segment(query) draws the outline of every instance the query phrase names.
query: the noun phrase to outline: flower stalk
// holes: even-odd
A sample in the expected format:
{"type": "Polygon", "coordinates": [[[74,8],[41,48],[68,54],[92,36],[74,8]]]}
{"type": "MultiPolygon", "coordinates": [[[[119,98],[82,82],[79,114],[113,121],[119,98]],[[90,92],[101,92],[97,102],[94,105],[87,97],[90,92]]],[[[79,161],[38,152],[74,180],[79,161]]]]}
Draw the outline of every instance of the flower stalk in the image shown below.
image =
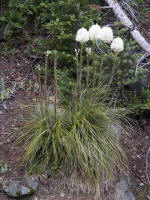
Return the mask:
{"type": "Polygon", "coordinates": [[[47,101],[48,96],[47,91],[47,76],[48,64],[49,60],[48,59],[49,56],[46,52],[45,59],[45,80],[44,85],[45,83],[45,102],[47,107],[47,103],[48,99],[47,101]]]}
{"type": "Polygon", "coordinates": [[[78,94],[79,104],[81,101],[81,97],[82,83],[82,69],[83,57],[82,52],[83,54],[83,43],[81,43],[80,56],[80,60],[78,74],[78,94]]]}
{"type": "Polygon", "coordinates": [[[79,59],[78,58],[79,50],[75,49],[76,56],[76,60],[77,74],[77,83],[76,92],[77,90],[76,97],[76,102],[78,98],[78,91],[79,87],[78,89],[79,85],[79,59]]]}
{"type": "Polygon", "coordinates": [[[116,62],[117,58],[117,54],[116,52],[114,59],[111,73],[110,78],[108,83],[108,87],[106,91],[107,91],[108,94],[108,90],[109,91],[113,81],[115,72],[116,62]]]}
{"type": "Polygon", "coordinates": [[[93,89],[95,85],[95,75],[96,71],[95,66],[95,42],[93,42],[92,53],[92,64],[93,72],[92,85],[93,89]]]}
{"type": "Polygon", "coordinates": [[[45,58],[45,89],[47,89],[47,76],[48,62],[48,57],[46,53],[45,58]]]}
{"type": "Polygon", "coordinates": [[[87,63],[86,76],[86,88],[88,92],[89,82],[89,53],[87,53],[87,63]]]}
{"type": "Polygon", "coordinates": [[[55,101],[54,110],[54,114],[55,118],[54,119],[56,124],[57,107],[57,76],[56,72],[57,66],[57,53],[55,50],[54,55],[54,96],[55,100],[53,101],[55,101]]]}
{"type": "Polygon", "coordinates": [[[40,99],[39,97],[40,103],[40,107],[41,113],[43,116],[43,111],[42,98],[43,94],[42,96],[42,91],[41,78],[41,68],[39,64],[37,67],[37,83],[39,86],[39,93],[40,99]]]}

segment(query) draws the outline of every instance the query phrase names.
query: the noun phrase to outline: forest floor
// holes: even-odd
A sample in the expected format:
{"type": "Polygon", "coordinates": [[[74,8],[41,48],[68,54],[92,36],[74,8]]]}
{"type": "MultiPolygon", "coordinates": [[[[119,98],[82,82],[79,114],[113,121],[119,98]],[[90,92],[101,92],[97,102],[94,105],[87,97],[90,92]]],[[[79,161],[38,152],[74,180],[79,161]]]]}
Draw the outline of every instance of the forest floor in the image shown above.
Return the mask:
{"type": "MultiPolygon", "coordinates": [[[[18,55],[14,61],[11,55],[6,58],[5,56],[1,54],[0,67],[0,80],[5,79],[5,87],[12,89],[14,84],[17,83],[16,88],[13,95],[11,95],[4,103],[0,102],[0,160],[8,165],[8,169],[5,173],[0,175],[5,182],[10,182],[15,180],[19,180],[23,181],[25,177],[25,172],[19,167],[21,158],[22,158],[23,148],[19,146],[15,146],[14,142],[20,133],[21,129],[24,124],[25,118],[24,120],[23,106],[31,104],[38,95],[34,93],[34,89],[31,85],[30,80],[35,81],[35,76],[32,71],[27,79],[26,77],[30,70],[31,66],[31,62],[22,55],[21,54],[21,49],[18,55]]],[[[148,200],[147,195],[149,195],[150,187],[147,182],[145,170],[146,154],[150,145],[150,119],[145,118],[140,121],[142,127],[144,127],[142,131],[138,131],[133,134],[126,137],[122,139],[122,143],[125,150],[127,154],[129,162],[129,169],[131,174],[132,180],[134,186],[132,189],[138,200],[148,200]]],[[[76,196],[69,193],[63,190],[64,198],[60,197],[62,191],[58,186],[57,190],[53,188],[51,184],[46,180],[42,180],[41,185],[39,189],[36,194],[30,197],[24,198],[28,200],[34,199],[32,200],[61,200],[63,199],[78,200],[82,199],[91,200],[91,197],[87,197],[80,195],[76,196]]],[[[0,200],[7,200],[7,196],[0,190],[0,200]]]]}
{"type": "MultiPolygon", "coordinates": [[[[11,54],[3,55],[4,50],[1,45],[0,54],[0,80],[5,79],[5,87],[10,89],[12,91],[13,86],[16,85],[12,95],[11,93],[4,102],[0,101],[0,161],[7,164],[8,168],[6,172],[0,175],[3,181],[11,183],[10,182],[15,180],[19,180],[23,181],[25,177],[25,173],[23,169],[20,168],[20,162],[22,157],[23,151],[23,147],[17,146],[14,143],[20,132],[25,120],[23,111],[24,106],[28,105],[34,101],[37,96],[34,90],[33,84],[35,81],[36,77],[31,68],[32,60],[24,57],[23,51],[23,47],[20,47],[20,49],[15,57],[15,59],[11,54]]],[[[150,145],[150,118],[145,118],[140,120],[141,131],[136,131],[131,135],[127,136],[122,139],[122,144],[125,150],[128,157],[129,163],[129,170],[131,175],[131,179],[134,187],[132,189],[135,195],[137,200],[150,200],[150,186],[146,177],[146,155],[150,145]]],[[[26,200],[68,200],[66,199],[75,200],[91,200],[93,197],[88,197],[81,195],[75,195],[71,194],[67,191],[63,190],[59,187],[54,189],[49,181],[45,179],[41,181],[41,184],[38,191],[32,196],[23,198],[26,200]],[[61,196],[63,191],[64,197],[61,196]]],[[[150,19],[142,15],[141,17],[142,27],[141,27],[150,42],[150,19]]],[[[8,200],[7,196],[0,190],[0,200],[8,200]]],[[[146,0],[145,4],[150,6],[150,2],[146,0]]],[[[149,166],[149,176],[150,174],[150,164],[149,166]]]]}
{"type": "MultiPolygon", "coordinates": [[[[24,115],[24,111],[25,105],[31,105],[36,99],[37,95],[34,91],[34,89],[31,85],[30,80],[34,81],[35,78],[34,73],[31,72],[30,77],[26,77],[30,71],[32,62],[24,58],[21,54],[21,49],[17,57],[15,57],[15,62],[11,56],[5,57],[0,52],[0,80],[5,79],[5,88],[9,88],[12,90],[14,84],[16,84],[16,87],[13,93],[9,95],[5,101],[0,101],[0,161],[6,164],[8,168],[4,174],[0,173],[0,182],[10,183],[17,180],[24,184],[25,176],[25,171],[20,167],[20,163],[24,150],[22,146],[15,145],[15,142],[19,135],[22,127],[25,121],[24,115]]],[[[76,200],[90,200],[93,198],[80,195],[75,195],[70,193],[65,189],[59,188],[59,184],[56,189],[51,185],[54,185],[47,180],[42,178],[40,186],[38,190],[35,195],[30,196],[20,199],[31,200],[61,200],[65,199],[76,200]]],[[[8,198],[1,190],[0,186],[0,200],[7,200],[8,198]]]]}

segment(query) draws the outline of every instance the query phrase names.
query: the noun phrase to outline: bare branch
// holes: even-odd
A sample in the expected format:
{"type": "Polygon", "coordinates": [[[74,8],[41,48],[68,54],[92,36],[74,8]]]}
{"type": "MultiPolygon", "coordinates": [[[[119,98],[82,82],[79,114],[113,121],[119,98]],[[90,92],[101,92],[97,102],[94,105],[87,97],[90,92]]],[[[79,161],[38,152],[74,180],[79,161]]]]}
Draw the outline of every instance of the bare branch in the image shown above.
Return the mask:
{"type": "MultiPolygon", "coordinates": [[[[145,53],[139,60],[136,67],[135,75],[136,75],[139,67],[142,62],[149,56],[150,56],[150,53],[145,53]]],[[[148,64],[147,63],[147,65],[148,65],[148,64]]],[[[146,65],[145,64],[145,66],[146,66],[146,65]]],[[[144,67],[144,66],[143,65],[143,67],[144,67]]]]}

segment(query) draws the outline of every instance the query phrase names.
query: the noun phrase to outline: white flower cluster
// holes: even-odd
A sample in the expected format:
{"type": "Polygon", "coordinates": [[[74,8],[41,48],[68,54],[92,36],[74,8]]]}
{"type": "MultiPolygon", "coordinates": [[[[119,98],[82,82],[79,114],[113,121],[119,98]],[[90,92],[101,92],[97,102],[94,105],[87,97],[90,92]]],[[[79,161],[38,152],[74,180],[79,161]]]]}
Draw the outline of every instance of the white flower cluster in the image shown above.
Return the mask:
{"type": "Polygon", "coordinates": [[[101,36],[101,40],[105,43],[110,43],[113,39],[113,32],[111,28],[106,26],[104,26],[103,28],[102,26],[101,36]]]}
{"type": "Polygon", "coordinates": [[[100,26],[96,24],[97,25],[92,25],[89,30],[89,36],[90,40],[94,41],[100,39],[101,37],[101,30],[100,26]]]}
{"type": "Polygon", "coordinates": [[[124,45],[123,40],[119,37],[118,37],[114,39],[111,44],[111,48],[115,53],[119,53],[119,52],[123,51],[124,47],[124,45]]]}
{"type": "Polygon", "coordinates": [[[51,51],[49,50],[48,49],[45,53],[47,57],[51,54],[51,51]]]}
{"type": "Polygon", "coordinates": [[[77,31],[76,40],[77,41],[81,43],[85,43],[88,42],[89,38],[89,34],[87,30],[88,29],[82,28],[77,31]]]}
{"type": "MultiPolygon", "coordinates": [[[[100,40],[104,42],[105,43],[111,43],[111,48],[115,53],[119,53],[119,52],[123,51],[124,47],[124,44],[122,39],[118,37],[114,39],[113,38],[113,31],[110,27],[106,26],[105,26],[101,28],[97,23],[96,25],[92,25],[89,30],[90,31],[86,30],[88,29],[82,28],[77,31],[76,37],[76,41],[80,42],[81,43],[85,43],[89,41],[90,40],[94,42],[98,40],[100,40]]],[[[88,50],[87,53],[89,53],[88,50]]]]}

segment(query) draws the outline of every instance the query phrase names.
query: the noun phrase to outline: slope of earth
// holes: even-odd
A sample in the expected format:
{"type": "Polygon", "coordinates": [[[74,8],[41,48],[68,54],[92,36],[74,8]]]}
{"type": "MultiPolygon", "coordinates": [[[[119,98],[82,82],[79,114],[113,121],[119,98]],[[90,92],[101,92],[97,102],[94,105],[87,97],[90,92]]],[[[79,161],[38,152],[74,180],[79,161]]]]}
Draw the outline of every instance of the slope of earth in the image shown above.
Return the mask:
{"type": "Polygon", "coordinates": [[[139,18],[141,26],[141,30],[143,31],[146,38],[150,43],[150,2],[149,0],[145,0],[144,2],[145,3],[140,6],[139,7],[140,18],[139,18]]]}
{"type": "Polygon", "coordinates": [[[150,162],[147,167],[146,169],[146,155],[150,146],[150,119],[144,118],[146,119],[142,119],[140,123],[142,128],[142,130],[138,131],[139,130],[135,131],[132,135],[130,135],[122,140],[122,144],[124,147],[128,160],[129,164],[129,168],[132,181],[133,184],[132,189],[133,192],[136,197],[136,200],[149,200],[150,198],[150,187],[149,182],[147,178],[147,175],[150,176],[150,162]],[[147,173],[146,171],[147,168],[147,173]]]}
{"type": "MultiPolygon", "coordinates": [[[[31,61],[23,56],[21,48],[17,56],[16,56],[14,61],[13,57],[10,53],[7,57],[2,55],[2,47],[0,53],[0,89],[0,126],[0,162],[6,163],[7,169],[5,173],[0,173],[0,200],[4,200],[11,199],[4,194],[1,189],[1,183],[10,183],[13,181],[19,181],[23,184],[25,184],[25,171],[20,168],[20,162],[24,148],[14,144],[18,136],[25,121],[24,116],[23,110],[25,105],[29,105],[35,100],[36,96],[35,89],[33,85],[35,78],[35,76],[31,69],[31,61]],[[31,72],[29,77],[27,78],[28,73],[31,72]],[[8,92],[10,94],[5,94],[8,92]],[[31,84],[31,80],[33,81],[31,84]]],[[[92,198],[88,196],[70,194],[69,192],[64,189],[58,187],[54,188],[52,183],[49,183],[46,179],[42,179],[39,189],[36,194],[28,197],[22,198],[20,199],[31,200],[61,200],[65,199],[76,200],[91,200],[92,198]]]]}

